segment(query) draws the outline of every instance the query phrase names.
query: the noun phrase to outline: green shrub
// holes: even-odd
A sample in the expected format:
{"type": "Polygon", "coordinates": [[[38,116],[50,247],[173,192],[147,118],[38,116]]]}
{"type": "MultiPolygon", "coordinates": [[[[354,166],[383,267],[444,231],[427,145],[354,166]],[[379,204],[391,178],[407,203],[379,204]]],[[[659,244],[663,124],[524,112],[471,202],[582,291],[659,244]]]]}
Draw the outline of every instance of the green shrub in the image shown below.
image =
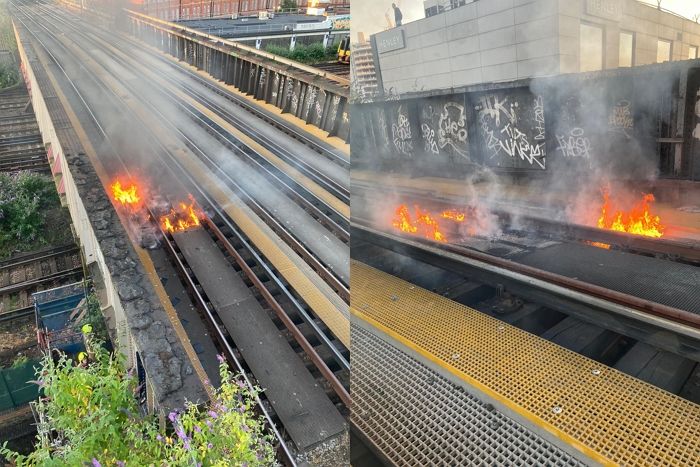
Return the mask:
{"type": "Polygon", "coordinates": [[[275,45],[269,45],[265,47],[265,51],[302,63],[309,64],[332,60],[336,57],[337,49],[333,46],[325,48],[322,43],[313,43],[308,45],[302,44],[298,44],[291,52],[288,47],[284,47],[275,45]]]}
{"type": "Polygon", "coordinates": [[[256,392],[251,392],[232,375],[220,357],[221,388],[211,388],[214,398],[205,409],[188,403],[183,411],[169,413],[170,431],[160,429],[156,417],[142,415],[134,395],[137,391],[137,380],[125,369],[122,354],[113,355],[103,348],[98,340],[87,338],[87,344],[90,363],[76,366],[65,354],[56,362],[47,354],[38,373],[38,383],[43,389],[44,396],[36,406],[48,424],[49,432],[53,434],[53,441],[38,435],[34,451],[26,457],[8,449],[6,444],[0,448],[0,454],[20,466],[76,466],[80,465],[111,466],[183,466],[246,465],[253,466],[270,465],[274,463],[274,453],[270,436],[265,433],[262,419],[253,414],[256,392]]]}
{"type": "Polygon", "coordinates": [[[29,172],[20,172],[11,174],[4,173],[0,174],[0,256],[5,256],[13,251],[23,251],[27,246],[45,243],[42,232],[44,228],[47,211],[59,205],[59,199],[53,182],[49,177],[29,172]]]}

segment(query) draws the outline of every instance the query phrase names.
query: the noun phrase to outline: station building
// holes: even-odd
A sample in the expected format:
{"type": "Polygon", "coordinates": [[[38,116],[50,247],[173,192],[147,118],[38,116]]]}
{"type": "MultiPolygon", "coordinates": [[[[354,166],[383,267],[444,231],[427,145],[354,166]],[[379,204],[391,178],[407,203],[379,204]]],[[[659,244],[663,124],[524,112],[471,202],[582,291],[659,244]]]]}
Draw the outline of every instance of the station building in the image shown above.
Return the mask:
{"type": "Polygon", "coordinates": [[[635,0],[499,0],[479,1],[431,0],[425,2],[426,18],[372,35],[380,89],[398,94],[454,88],[485,82],[509,81],[523,78],[608,69],[698,58],[700,45],[700,24],[688,19],[635,0]]]}

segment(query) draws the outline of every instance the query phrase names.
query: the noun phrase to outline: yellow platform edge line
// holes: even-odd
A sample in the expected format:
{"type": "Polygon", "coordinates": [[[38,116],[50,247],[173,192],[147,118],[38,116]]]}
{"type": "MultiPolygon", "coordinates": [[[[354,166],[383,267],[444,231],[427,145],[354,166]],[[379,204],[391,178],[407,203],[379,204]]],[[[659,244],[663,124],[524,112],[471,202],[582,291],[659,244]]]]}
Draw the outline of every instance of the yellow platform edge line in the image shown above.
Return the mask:
{"type": "Polygon", "coordinates": [[[446,365],[444,361],[381,323],[351,306],[351,314],[383,332],[395,340],[419,354],[434,364],[442,368],[493,399],[499,402],[514,412],[555,436],[596,462],[608,466],[614,466],[618,464],[584,445],[568,434],[543,420],[490,388],[474,378],[450,365],[446,365]]]}
{"type": "MultiPolygon", "coordinates": [[[[610,433],[610,437],[586,437],[586,427],[578,428],[575,424],[580,416],[575,409],[573,418],[574,425],[564,423],[560,426],[532,411],[532,407],[521,406],[519,400],[532,400],[528,393],[543,384],[561,380],[555,369],[523,380],[509,392],[500,392],[485,379],[481,379],[504,362],[513,365],[513,359],[505,355],[505,359],[485,367],[488,373],[482,368],[475,368],[473,373],[464,365],[482,353],[472,340],[485,321],[506,332],[499,341],[499,348],[504,345],[513,345],[515,339],[525,338],[522,345],[531,352],[533,343],[538,353],[524,356],[517,363],[521,365],[530,359],[547,360],[546,350],[552,349],[553,362],[567,363],[573,368],[605,368],[606,378],[592,377],[599,383],[589,387],[600,399],[591,409],[598,409],[616,401],[615,394],[623,398],[611,409],[625,411],[626,404],[633,404],[623,416],[610,415],[616,420],[606,421],[605,412],[596,412],[601,428],[610,429],[633,416],[629,413],[641,410],[639,423],[646,427],[644,411],[673,406],[673,412],[650,413],[650,422],[660,424],[657,429],[664,430],[664,422],[672,423],[685,417],[698,417],[700,406],[594,361],[465,306],[356,261],[351,261],[351,314],[381,331],[424,358],[502,404],[531,423],[545,430],[591,459],[605,465],[613,464],[617,461],[629,462],[637,456],[638,440],[629,451],[626,441],[636,440],[637,433],[610,433]],[[440,331],[434,325],[421,332],[420,323],[422,319],[427,323],[453,311],[458,315],[461,308],[465,312],[456,322],[460,327],[454,330],[455,335],[464,336],[464,341],[454,349],[473,354],[471,358],[465,353],[461,368],[429,349],[428,342],[440,340],[435,333],[440,331]],[[383,296],[392,288],[401,294],[417,292],[416,296],[406,296],[407,316],[399,316],[401,305],[392,305],[394,299],[383,304],[383,296]],[[606,389],[617,384],[628,385],[615,392],[606,389]],[[402,330],[398,331],[391,326],[403,322],[402,330]],[[462,329],[463,324],[473,327],[471,331],[467,328],[462,329]],[[637,399],[644,396],[654,400],[637,399]],[[588,445],[586,438],[594,444],[588,445]]],[[[678,457],[700,455],[699,440],[694,440],[693,435],[678,427],[664,434],[669,438],[658,447],[659,451],[655,453],[653,437],[658,435],[654,429],[639,436],[652,438],[648,457],[642,454],[641,460],[654,456],[664,459],[673,458],[675,451],[666,451],[679,444],[686,449],[678,452],[678,457]]],[[[585,388],[565,386],[564,393],[570,405],[577,406],[576,399],[591,397],[574,392],[585,388]]],[[[577,375],[577,370],[567,375],[563,372],[561,382],[577,375]]],[[[504,373],[505,385],[517,371],[504,373]]],[[[561,372],[569,371],[567,366],[563,366],[561,372]]]]}
{"type": "MultiPolygon", "coordinates": [[[[138,255],[147,273],[149,281],[153,286],[160,301],[194,369],[207,392],[210,397],[214,395],[209,385],[204,383],[209,379],[200,362],[169,298],[158,278],[153,262],[146,252],[126,234],[138,255]]],[[[66,98],[53,74],[39,57],[37,51],[37,59],[41,62],[45,72],[51,83],[57,96],[63,107],[79,140],[90,160],[104,187],[109,185],[110,179],[100,161],[94,148],[75,113],[66,98]]],[[[116,208],[115,209],[123,225],[124,220],[116,208]]]]}
{"type": "MultiPolygon", "coordinates": [[[[315,286],[310,278],[295,266],[276,242],[250,218],[242,201],[226,187],[219,186],[221,183],[199,159],[190,157],[182,148],[176,145],[166,132],[156,124],[152,115],[146,113],[130,99],[126,103],[144,124],[148,126],[186,170],[203,186],[207,187],[208,191],[221,207],[251,240],[253,243],[289,283],[292,287],[347,348],[350,346],[350,328],[349,321],[343,314],[319,288],[315,286]]],[[[97,68],[93,71],[114,89],[120,89],[120,84],[90,57],[81,51],[84,63],[97,68]]],[[[312,273],[311,267],[306,266],[307,270],[312,273]]]]}

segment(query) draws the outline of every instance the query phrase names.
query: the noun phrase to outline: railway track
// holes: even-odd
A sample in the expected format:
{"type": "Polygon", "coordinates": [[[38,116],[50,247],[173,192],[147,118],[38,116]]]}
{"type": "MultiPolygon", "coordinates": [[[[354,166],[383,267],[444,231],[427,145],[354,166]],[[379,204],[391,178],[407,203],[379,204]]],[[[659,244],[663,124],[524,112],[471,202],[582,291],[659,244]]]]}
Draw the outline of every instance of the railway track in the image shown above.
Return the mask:
{"type": "Polygon", "coordinates": [[[2,310],[0,314],[0,321],[5,321],[29,315],[33,312],[33,305],[31,301],[31,294],[35,292],[77,281],[84,274],[78,248],[73,245],[58,247],[45,251],[0,262],[0,298],[2,305],[2,310]]]}
{"type": "Polygon", "coordinates": [[[356,224],[353,230],[353,258],[358,260],[534,334],[607,365],[613,367],[694,402],[700,402],[700,315],[662,305],[589,284],[575,284],[568,278],[559,277],[535,268],[521,268],[518,264],[456,245],[437,245],[433,242],[387,234],[356,224]],[[547,285],[537,283],[546,277],[547,285]],[[560,281],[561,288],[556,287],[555,280],[560,281]],[[524,275],[516,280],[515,274],[524,275]]]}
{"type": "MultiPolygon", "coordinates": [[[[212,202],[207,190],[197,184],[165,146],[154,140],[154,152],[164,163],[173,176],[173,180],[177,180],[198,198],[201,206],[214,215],[211,221],[206,222],[209,241],[215,244],[237,267],[265,306],[271,320],[277,328],[283,330],[299,358],[305,360],[314,377],[326,387],[329,399],[342,411],[347,411],[347,376],[348,360],[347,349],[331,335],[324,323],[315,316],[301,298],[284,280],[253,246],[251,241],[241,234],[216,203],[212,202]]],[[[184,261],[175,237],[164,235],[164,246],[194,299],[212,330],[220,349],[225,353],[233,367],[247,375],[248,366],[237,349],[215,308],[208,300],[202,286],[184,261]]],[[[279,443],[281,457],[289,463],[295,464],[289,447],[290,437],[285,433],[277,429],[279,419],[271,405],[265,401],[263,396],[260,407],[279,443]]],[[[103,139],[109,143],[112,151],[119,160],[125,173],[129,174],[129,165],[119,155],[119,148],[102,129],[103,125],[92,112],[86,101],[81,97],[103,139]]],[[[50,50],[26,23],[42,26],[20,7],[25,27],[50,55],[50,50]]],[[[93,78],[98,85],[107,91],[114,104],[124,105],[124,101],[118,94],[93,78]]],[[[255,380],[250,376],[246,376],[247,384],[252,384],[255,380]]],[[[70,81],[70,77],[66,73],[65,78],[70,81]]]]}
{"type": "Polygon", "coordinates": [[[326,71],[333,74],[347,78],[351,77],[350,76],[350,68],[349,64],[342,64],[335,62],[326,62],[322,63],[313,64],[312,66],[321,70],[326,71]]]}
{"type": "MultiPolygon", "coordinates": [[[[161,93],[183,113],[191,118],[218,141],[255,168],[259,169],[267,178],[279,182],[275,185],[281,189],[299,206],[345,244],[349,241],[347,218],[297,182],[292,177],[270,164],[258,153],[242,144],[230,133],[187,103],[183,103],[174,92],[167,92],[163,87],[153,88],[154,93],[161,93]]],[[[285,213],[279,212],[273,215],[272,208],[256,201],[251,191],[221,168],[221,162],[210,156],[206,150],[172,121],[172,117],[161,112],[156,103],[151,103],[151,109],[159,115],[168,125],[203,162],[220,175],[235,192],[241,195],[248,205],[258,214],[296,251],[304,257],[309,265],[323,277],[347,302],[349,298],[347,287],[347,275],[340,264],[333,264],[325,261],[313,248],[323,248],[324,244],[310,245],[308,233],[305,237],[309,246],[304,246],[304,229],[299,228],[297,232],[292,228],[283,226],[276,218],[285,213]]],[[[134,61],[127,61],[127,55],[122,51],[117,51],[111,43],[101,42],[106,48],[105,53],[129,70],[143,65],[134,61]]],[[[91,39],[68,21],[58,17],[64,27],[72,27],[76,34],[82,34],[86,40],[91,39]]],[[[340,192],[335,190],[342,202],[347,204],[349,200],[349,191],[340,192]]],[[[322,186],[326,186],[324,181],[315,176],[312,178],[322,186]]],[[[335,257],[333,253],[328,252],[326,256],[335,257]]],[[[46,12],[53,18],[57,14],[46,12]]],[[[145,99],[149,99],[150,94],[144,94],[145,99]]]]}

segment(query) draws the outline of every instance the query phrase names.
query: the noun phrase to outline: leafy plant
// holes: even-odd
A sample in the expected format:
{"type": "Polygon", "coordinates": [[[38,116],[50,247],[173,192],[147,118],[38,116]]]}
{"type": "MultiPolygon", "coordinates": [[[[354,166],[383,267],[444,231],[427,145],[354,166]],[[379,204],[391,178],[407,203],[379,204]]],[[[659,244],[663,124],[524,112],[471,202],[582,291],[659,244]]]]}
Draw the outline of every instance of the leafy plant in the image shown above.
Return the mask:
{"type": "Polygon", "coordinates": [[[0,174],[0,252],[11,250],[16,251],[36,242],[43,243],[42,231],[44,227],[47,209],[58,206],[59,200],[53,181],[47,176],[24,171],[11,174],[4,173],[0,174]]]}
{"type": "Polygon", "coordinates": [[[280,5],[280,9],[284,11],[292,10],[296,10],[298,7],[296,0],[282,0],[282,1],[280,5]]]}
{"type": "Polygon", "coordinates": [[[13,361],[11,367],[13,369],[19,368],[24,366],[29,362],[29,358],[25,355],[23,354],[19,354],[13,361]]]}
{"type": "Polygon", "coordinates": [[[298,44],[293,50],[289,50],[289,48],[275,45],[270,45],[266,46],[265,50],[270,53],[303,63],[307,63],[311,64],[331,60],[336,57],[336,50],[333,46],[325,48],[322,43],[313,43],[308,45],[302,44],[298,44]]]}
{"type": "Polygon", "coordinates": [[[93,291],[87,297],[87,311],[84,317],[76,326],[78,329],[82,329],[87,325],[91,331],[95,339],[106,342],[109,338],[107,329],[97,296],[93,291]]]}
{"type": "Polygon", "coordinates": [[[182,411],[169,413],[170,431],[160,429],[155,415],[142,415],[134,395],[138,391],[136,379],[125,369],[123,355],[111,354],[101,346],[101,341],[86,335],[89,363],[77,365],[64,354],[56,362],[47,354],[42,361],[37,383],[43,388],[43,395],[36,407],[49,427],[38,435],[34,451],[26,457],[8,449],[6,444],[0,448],[0,454],[20,466],[54,465],[59,466],[91,465],[100,466],[209,466],[242,465],[257,466],[274,464],[274,453],[270,436],[266,434],[263,421],[253,413],[257,390],[251,391],[232,374],[221,356],[219,369],[222,382],[220,389],[211,388],[214,397],[208,406],[203,408],[188,402],[182,411]]]}

